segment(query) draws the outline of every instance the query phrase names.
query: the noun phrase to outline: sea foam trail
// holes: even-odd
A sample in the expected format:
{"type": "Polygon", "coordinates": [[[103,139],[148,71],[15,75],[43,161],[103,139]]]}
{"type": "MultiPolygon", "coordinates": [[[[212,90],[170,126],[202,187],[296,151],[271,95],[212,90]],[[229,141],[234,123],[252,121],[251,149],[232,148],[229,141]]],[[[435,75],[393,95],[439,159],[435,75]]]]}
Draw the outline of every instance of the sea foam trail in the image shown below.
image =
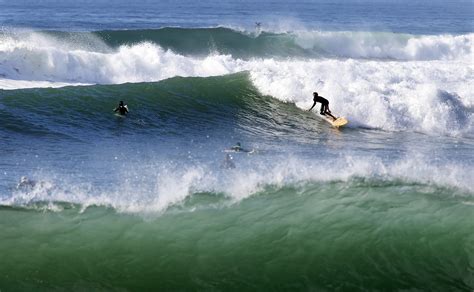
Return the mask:
{"type": "MultiPolygon", "coordinates": [[[[352,125],[391,130],[409,130],[452,135],[472,135],[474,120],[473,114],[474,100],[474,70],[471,47],[474,34],[459,36],[431,36],[408,40],[422,45],[412,45],[423,49],[413,51],[411,56],[435,56],[433,49],[438,48],[442,51],[452,51],[451,57],[443,57],[433,60],[395,61],[379,60],[327,58],[319,59],[287,59],[265,58],[237,59],[230,55],[212,54],[204,57],[186,56],[163,48],[153,43],[147,42],[131,45],[123,45],[115,49],[108,49],[95,40],[93,47],[72,43],[63,44],[57,39],[46,35],[35,34],[21,41],[5,35],[0,46],[0,85],[5,89],[24,87],[63,86],[67,84],[108,84],[157,81],[177,76],[195,76],[206,77],[248,71],[254,84],[261,93],[295,104],[302,109],[307,109],[311,104],[311,92],[316,91],[330,100],[330,106],[337,114],[347,116],[352,125]],[[449,46],[450,41],[464,44],[463,54],[454,59],[458,45],[449,46]],[[92,50],[97,42],[100,49],[92,50]],[[440,38],[444,44],[439,46],[440,38]]],[[[358,40],[356,47],[362,50],[376,50],[382,54],[390,54],[391,46],[377,49],[363,41],[358,40]]],[[[333,40],[342,39],[357,40],[344,35],[330,34],[333,40]]],[[[341,47],[341,41],[336,41],[335,47],[341,47]]],[[[311,41],[306,39],[306,46],[312,46],[311,41]]]]}

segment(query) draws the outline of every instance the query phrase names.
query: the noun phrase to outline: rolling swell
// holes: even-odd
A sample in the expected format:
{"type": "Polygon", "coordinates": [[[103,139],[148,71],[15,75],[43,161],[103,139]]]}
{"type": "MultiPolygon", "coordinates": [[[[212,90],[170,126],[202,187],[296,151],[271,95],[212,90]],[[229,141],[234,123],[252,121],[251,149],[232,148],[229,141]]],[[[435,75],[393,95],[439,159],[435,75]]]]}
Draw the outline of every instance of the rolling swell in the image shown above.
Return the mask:
{"type": "Polygon", "coordinates": [[[230,29],[230,28],[219,27],[217,28],[197,28],[193,29],[177,28],[165,28],[154,30],[109,31],[99,31],[94,33],[102,39],[109,45],[113,47],[117,47],[127,44],[134,44],[144,42],[152,42],[157,44],[166,49],[172,50],[181,54],[192,55],[206,55],[214,53],[221,54],[228,54],[233,56],[242,58],[257,57],[265,57],[310,56],[316,53],[303,48],[294,41],[294,37],[290,34],[280,33],[263,32],[257,31],[253,33],[247,33],[230,29]]]}
{"type": "Polygon", "coordinates": [[[145,42],[151,42],[181,54],[189,55],[228,54],[238,58],[267,57],[348,58],[410,60],[424,60],[455,59],[472,54],[473,34],[459,35],[424,35],[420,36],[400,33],[380,32],[317,31],[305,31],[307,30],[278,32],[256,30],[252,32],[235,30],[230,28],[219,27],[215,28],[165,28],[153,30],[98,31],[93,33],[112,47],[117,47],[145,42]]]}
{"type": "Polygon", "coordinates": [[[185,78],[177,77],[154,83],[140,83],[113,85],[100,85],[37,89],[21,89],[9,91],[0,91],[0,109],[3,119],[0,130],[26,135],[61,134],[65,136],[72,135],[80,139],[92,136],[110,135],[117,129],[117,118],[113,118],[112,110],[120,100],[124,100],[129,106],[131,114],[122,125],[127,131],[135,133],[166,135],[179,132],[183,134],[201,131],[234,130],[235,127],[244,127],[247,131],[257,133],[271,133],[275,135],[280,131],[291,130],[304,123],[307,116],[303,115],[300,120],[293,118],[287,119],[283,117],[299,112],[295,106],[286,104],[267,96],[260,95],[249,79],[249,74],[245,72],[231,75],[204,78],[194,77],[185,78]]]}
{"type": "Polygon", "coordinates": [[[178,54],[189,56],[206,56],[213,54],[230,55],[235,58],[247,59],[252,58],[343,58],[397,60],[451,60],[472,56],[472,50],[473,34],[453,35],[449,34],[441,35],[415,35],[400,33],[360,31],[326,31],[306,30],[284,31],[263,31],[259,29],[252,31],[243,31],[225,27],[205,28],[174,28],[166,27],[158,29],[126,30],[107,30],[87,32],[45,31],[6,31],[0,32],[0,38],[4,44],[0,48],[0,57],[14,47],[18,48],[31,46],[42,47],[53,47],[94,52],[109,53],[122,47],[148,43],[155,44],[166,50],[170,50],[178,54]]]}
{"type": "Polygon", "coordinates": [[[405,184],[401,193],[399,183],[356,181],[351,182],[313,183],[269,188],[237,204],[227,204],[226,199],[215,193],[194,194],[182,205],[170,210],[158,217],[140,217],[117,213],[112,209],[94,206],[84,210],[72,205],[60,204],[55,208],[42,208],[2,207],[0,217],[3,239],[0,243],[1,249],[10,251],[1,258],[0,279],[4,288],[28,289],[40,285],[44,289],[99,289],[117,287],[128,289],[212,289],[223,290],[247,288],[253,290],[291,289],[392,290],[416,289],[467,291],[474,287],[473,266],[472,206],[461,204],[462,198],[451,196],[453,190],[436,188],[436,196],[430,186],[415,184],[405,184]]]}

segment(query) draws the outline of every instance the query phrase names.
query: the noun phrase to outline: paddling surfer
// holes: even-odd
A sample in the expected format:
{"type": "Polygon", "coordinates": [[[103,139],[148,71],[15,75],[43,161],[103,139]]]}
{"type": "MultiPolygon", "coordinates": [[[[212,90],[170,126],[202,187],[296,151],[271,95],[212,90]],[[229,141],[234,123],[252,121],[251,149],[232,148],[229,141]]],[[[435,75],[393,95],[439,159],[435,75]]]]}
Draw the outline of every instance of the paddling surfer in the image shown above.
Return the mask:
{"type": "Polygon", "coordinates": [[[236,152],[240,152],[251,153],[253,152],[253,150],[249,150],[242,147],[240,142],[237,142],[236,145],[232,146],[228,151],[236,152]]]}
{"type": "Polygon", "coordinates": [[[313,109],[317,102],[319,102],[321,103],[320,114],[323,115],[327,115],[331,117],[335,120],[338,119],[332,115],[330,110],[329,109],[329,101],[323,97],[318,95],[317,91],[316,93],[315,91],[313,94],[313,99],[314,103],[310,109],[307,111],[311,111],[313,109]]]}

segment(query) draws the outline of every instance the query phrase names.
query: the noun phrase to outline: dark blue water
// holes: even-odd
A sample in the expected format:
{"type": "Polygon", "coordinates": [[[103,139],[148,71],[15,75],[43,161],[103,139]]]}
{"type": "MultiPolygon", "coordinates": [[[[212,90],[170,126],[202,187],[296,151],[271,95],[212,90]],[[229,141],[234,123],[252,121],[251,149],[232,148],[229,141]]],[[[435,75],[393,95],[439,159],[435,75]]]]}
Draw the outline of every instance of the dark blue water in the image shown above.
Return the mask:
{"type": "Polygon", "coordinates": [[[211,27],[221,25],[249,28],[254,26],[255,22],[261,22],[266,30],[284,29],[293,29],[297,27],[326,30],[373,31],[387,31],[420,34],[430,34],[451,33],[460,34],[473,32],[474,6],[472,1],[466,0],[432,1],[418,0],[386,1],[374,0],[352,1],[329,1],[325,0],[313,1],[203,1],[150,1],[144,0],[131,2],[118,0],[110,1],[101,0],[97,1],[26,1],[0,1],[0,24],[9,27],[22,27],[42,29],[79,30],[157,28],[170,26],[189,27],[211,27]]]}

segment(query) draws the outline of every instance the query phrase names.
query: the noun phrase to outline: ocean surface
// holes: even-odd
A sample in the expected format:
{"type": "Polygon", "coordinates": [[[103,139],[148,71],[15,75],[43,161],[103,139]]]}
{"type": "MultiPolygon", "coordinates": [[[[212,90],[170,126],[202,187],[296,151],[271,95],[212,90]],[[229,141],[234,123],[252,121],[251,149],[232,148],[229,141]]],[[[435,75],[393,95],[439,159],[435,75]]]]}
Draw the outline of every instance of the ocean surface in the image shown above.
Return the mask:
{"type": "Polygon", "coordinates": [[[474,291],[474,1],[383,1],[379,0],[249,1],[80,1],[0,1],[0,291],[194,291],[474,291]],[[332,113],[350,120],[346,127],[335,129],[319,116],[319,105],[309,113],[314,90],[329,100],[332,113]],[[112,111],[122,99],[131,110],[125,118],[112,111]],[[245,151],[235,152],[228,150],[238,142],[245,151]]]}

